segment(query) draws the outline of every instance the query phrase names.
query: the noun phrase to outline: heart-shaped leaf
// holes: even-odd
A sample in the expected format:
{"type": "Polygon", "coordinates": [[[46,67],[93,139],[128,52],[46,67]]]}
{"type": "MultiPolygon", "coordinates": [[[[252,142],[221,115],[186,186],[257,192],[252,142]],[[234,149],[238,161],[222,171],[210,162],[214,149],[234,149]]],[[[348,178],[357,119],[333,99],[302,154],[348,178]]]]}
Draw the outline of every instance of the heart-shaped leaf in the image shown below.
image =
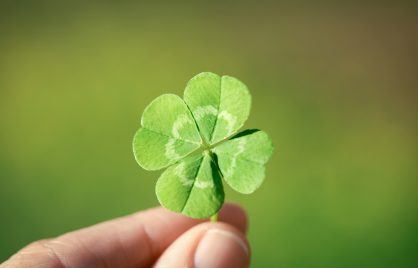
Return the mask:
{"type": "Polygon", "coordinates": [[[241,193],[252,193],[260,186],[264,178],[265,164],[272,154],[273,147],[267,134],[258,130],[247,130],[239,133],[232,137],[248,118],[251,104],[251,97],[246,86],[237,79],[229,76],[219,76],[208,71],[197,75],[188,82],[184,94],[184,102],[180,97],[170,94],[163,95],[157,98],[145,109],[141,121],[141,127],[134,136],[133,147],[136,160],[144,169],[155,170],[168,167],[161,175],[156,186],[156,193],[161,205],[173,211],[180,212],[193,218],[207,218],[217,213],[224,202],[224,193],[221,178],[223,177],[232,188],[241,193]],[[204,152],[196,153],[197,148],[204,152]]]}
{"type": "Polygon", "coordinates": [[[157,98],[148,105],[144,111],[142,116],[141,123],[142,128],[139,129],[135,135],[133,143],[134,154],[138,163],[145,169],[150,170],[157,170],[168,166],[176,162],[198,148],[199,148],[202,142],[195,122],[187,106],[181,98],[173,94],[165,94],[157,98]]]}
{"type": "Polygon", "coordinates": [[[200,131],[206,143],[210,144],[214,144],[232,135],[241,127],[247,119],[249,115],[251,104],[251,97],[247,88],[242,82],[235,78],[228,76],[219,76],[213,73],[205,72],[197,75],[190,80],[187,85],[184,94],[184,99],[191,111],[196,121],[200,131]]]}
{"type": "Polygon", "coordinates": [[[241,193],[248,194],[253,192],[260,186],[264,179],[265,175],[265,164],[273,153],[273,147],[271,141],[265,132],[258,130],[246,130],[236,135],[236,136],[214,148],[213,151],[216,155],[218,164],[224,178],[229,185],[235,190],[241,193]]]}
{"type": "Polygon", "coordinates": [[[219,172],[209,152],[205,151],[203,155],[190,156],[176,164],[168,168],[159,178],[156,187],[156,193],[160,203],[165,207],[173,211],[180,212],[194,218],[204,218],[215,214],[222,206],[224,198],[223,188],[219,172]]]}

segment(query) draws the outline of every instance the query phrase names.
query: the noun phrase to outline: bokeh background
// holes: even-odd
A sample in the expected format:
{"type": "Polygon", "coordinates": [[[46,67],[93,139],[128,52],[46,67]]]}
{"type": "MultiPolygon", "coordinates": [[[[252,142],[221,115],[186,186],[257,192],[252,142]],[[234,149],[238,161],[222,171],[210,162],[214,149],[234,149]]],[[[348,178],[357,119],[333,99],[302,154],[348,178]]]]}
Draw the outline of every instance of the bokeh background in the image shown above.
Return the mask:
{"type": "Polygon", "coordinates": [[[235,76],[247,84],[253,96],[252,113],[245,127],[261,128],[270,134],[277,149],[268,165],[266,182],[254,195],[244,196],[227,189],[227,199],[241,204],[247,209],[250,219],[249,237],[253,251],[252,267],[417,267],[418,237],[417,105],[418,73],[418,8],[414,2],[319,2],[315,1],[279,2],[210,1],[185,3],[97,1],[0,1],[0,260],[4,260],[15,251],[31,241],[47,237],[157,205],[153,187],[160,172],[146,172],[137,165],[132,154],[131,143],[144,107],[158,95],[169,92],[181,95],[188,79],[203,70],[235,76]]]}

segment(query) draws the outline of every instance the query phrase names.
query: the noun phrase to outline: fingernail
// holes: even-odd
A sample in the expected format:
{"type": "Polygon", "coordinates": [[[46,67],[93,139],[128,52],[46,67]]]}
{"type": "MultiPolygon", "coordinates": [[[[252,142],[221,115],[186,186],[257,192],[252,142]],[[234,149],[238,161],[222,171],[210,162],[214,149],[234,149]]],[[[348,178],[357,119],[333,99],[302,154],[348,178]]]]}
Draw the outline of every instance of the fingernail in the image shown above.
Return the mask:
{"type": "Polygon", "coordinates": [[[214,267],[248,267],[249,263],[249,250],[242,238],[232,232],[219,229],[210,229],[205,234],[199,243],[196,250],[194,259],[195,267],[199,268],[214,267]]]}

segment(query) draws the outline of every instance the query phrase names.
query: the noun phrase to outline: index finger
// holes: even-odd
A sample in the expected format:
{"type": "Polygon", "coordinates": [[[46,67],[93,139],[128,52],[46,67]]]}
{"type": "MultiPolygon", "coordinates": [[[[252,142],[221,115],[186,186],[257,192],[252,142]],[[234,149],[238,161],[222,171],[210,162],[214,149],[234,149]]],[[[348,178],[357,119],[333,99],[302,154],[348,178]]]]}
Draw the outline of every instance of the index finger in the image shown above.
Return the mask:
{"type": "MultiPolygon", "coordinates": [[[[155,208],[149,210],[102,223],[76,231],[65,234],[56,238],[33,243],[16,254],[1,267],[31,267],[35,264],[42,267],[149,267],[172,242],[183,233],[195,225],[199,224],[203,220],[195,220],[162,208],[155,208]]],[[[220,214],[220,221],[228,223],[245,232],[247,223],[245,213],[239,206],[231,204],[225,204],[220,214]]]]}

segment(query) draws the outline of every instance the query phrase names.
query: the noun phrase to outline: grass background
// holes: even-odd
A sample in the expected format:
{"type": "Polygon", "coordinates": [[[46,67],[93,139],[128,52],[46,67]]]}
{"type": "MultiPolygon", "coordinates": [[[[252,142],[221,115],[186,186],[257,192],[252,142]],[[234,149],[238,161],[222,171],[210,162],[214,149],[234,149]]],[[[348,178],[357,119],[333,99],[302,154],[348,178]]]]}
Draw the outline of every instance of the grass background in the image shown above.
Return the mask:
{"type": "Polygon", "coordinates": [[[203,70],[237,77],[248,85],[253,96],[252,113],[245,127],[261,128],[270,134],[276,146],[275,154],[268,165],[266,182],[254,195],[244,196],[227,189],[227,200],[241,203],[247,210],[250,218],[249,239],[253,247],[253,267],[416,267],[418,233],[417,166],[418,8],[411,2],[282,2],[209,1],[188,3],[93,1],[58,2],[54,1],[1,1],[0,9],[0,261],[5,259],[28,242],[157,205],[154,188],[159,172],[145,172],[133,160],[131,142],[144,107],[158,95],[170,92],[181,95],[188,79],[203,70]]]}

